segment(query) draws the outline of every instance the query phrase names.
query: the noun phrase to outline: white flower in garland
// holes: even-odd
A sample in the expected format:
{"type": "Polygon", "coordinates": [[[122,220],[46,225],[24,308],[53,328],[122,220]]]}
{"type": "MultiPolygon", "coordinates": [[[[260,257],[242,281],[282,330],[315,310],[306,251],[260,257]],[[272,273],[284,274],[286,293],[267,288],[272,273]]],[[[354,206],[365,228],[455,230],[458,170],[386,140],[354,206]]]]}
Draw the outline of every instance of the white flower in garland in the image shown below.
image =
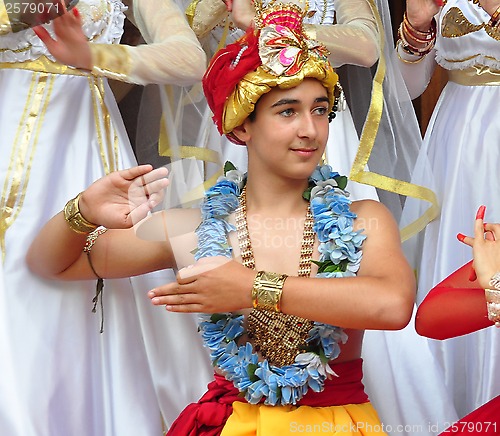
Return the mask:
{"type": "MultiPolygon", "coordinates": [[[[277,405],[296,404],[310,389],[316,392],[323,391],[326,378],[336,375],[327,363],[339,356],[340,350],[339,344],[347,342],[347,336],[341,327],[315,322],[307,340],[308,350],[298,355],[293,364],[282,367],[270,366],[267,360],[260,360],[251,343],[237,344],[245,332],[243,315],[233,313],[201,314],[199,328],[205,345],[211,352],[211,360],[244,395],[249,403],[256,404],[264,400],[264,404],[277,405]]],[[[318,166],[310,178],[309,188],[304,194],[304,198],[311,201],[311,208],[314,219],[314,229],[320,243],[318,249],[320,254],[319,261],[314,261],[318,266],[317,277],[341,277],[354,276],[359,268],[362,253],[360,249],[366,236],[352,229],[356,215],[349,210],[348,192],[344,191],[347,179],[333,172],[329,166],[318,166]]],[[[230,166],[224,177],[219,178],[218,183],[207,191],[202,209],[203,220],[196,231],[198,238],[198,249],[194,255],[197,260],[204,257],[221,255],[231,258],[232,250],[227,241],[228,233],[236,228],[227,222],[229,215],[235,211],[239,204],[238,198],[245,183],[245,175],[230,166]]]]}

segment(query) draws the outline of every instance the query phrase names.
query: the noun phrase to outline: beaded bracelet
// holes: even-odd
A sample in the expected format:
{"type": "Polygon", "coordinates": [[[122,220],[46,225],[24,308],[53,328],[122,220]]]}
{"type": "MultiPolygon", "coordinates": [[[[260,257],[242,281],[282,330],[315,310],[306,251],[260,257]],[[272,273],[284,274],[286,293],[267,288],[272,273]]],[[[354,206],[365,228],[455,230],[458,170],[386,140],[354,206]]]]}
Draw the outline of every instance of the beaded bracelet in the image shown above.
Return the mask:
{"type": "Polygon", "coordinates": [[[500,328],[500,290],[494,289],[485,289],[485,296],[487,304],[488,318],[491,321],[495,324],[495,326],[500,328]]]}

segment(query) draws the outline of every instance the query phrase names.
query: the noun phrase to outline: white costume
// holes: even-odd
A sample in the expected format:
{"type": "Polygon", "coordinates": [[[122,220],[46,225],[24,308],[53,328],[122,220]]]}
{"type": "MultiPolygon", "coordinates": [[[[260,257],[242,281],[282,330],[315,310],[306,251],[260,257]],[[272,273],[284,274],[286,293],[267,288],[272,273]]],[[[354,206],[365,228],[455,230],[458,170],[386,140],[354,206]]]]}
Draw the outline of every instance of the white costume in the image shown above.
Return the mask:
{"type": "MultiPolygon", "coordinates": [[[[437,39],[435,50],[418,63],[412,64],[401,62],[401,68],[413,98],[421,94],[427,85],[437,63],[449,72],[449,80],[437,103],[426,133],[421,153],[430,159],[436,182],[436,190],[441,206],[441,217],[428,225],[425,234],[422,262],[419,271],[419,283],[418,300],[422,300],[431,288],[472,258],[472,250],[456,239],[457,232],[473,236],[473,222],[479,205],[487,205],[485,222],[497,222],[500,218],[500,205],[498,201],[500,182],[498,175],[500,126],[496,119],[500,97],[500,33],[497,27],[488,26],[490,16],[477,2],[465,0],[448,0],[437,17],[437,39]]],[[[442,341],[429,341],[436,360],[444,369],[446,385],[457,413],[460,418],[500,393],[500,379],[498,375],[498,360],[500,356],[500,330],[488,328],[465,336],[442,341]]],[[[416,60],[399,50],[400,56],[410,62],[416,60]]],[[[416,168],[415,179],[417,184],[421,175],[416,168]]]]}
{"type": "MultiPolygon", "coordinates": [[[[10,34],[4,2],[0,2],[0,136],[0,181],[2,188],[0,202],[0,433],[11,436],[63,436],[74,435],[97,436],[156,436],[161,434],[162,424],[130,280],[106,280],[104,292],[104,333],[100,334],[101,311],[98,304],[96,315],[91,312],[96,281],[58,282],[41,279],[28,271],[24,258],[31,241],[43,224],[63,207],[66,202],[96,179],[113,170],[133,166],[135,160],[115,101],[106,77],[141,84],[154,82],[190,84],[200,79],[204,70],[205,56],[179,9],[168,1],[140,0],[129,8],[149,45],[134,47],[114,45],[122,35],[126,7],[118,0],[79,0],[78,9],[83,21],[83,31],[91,42],[94,69],[90,74],[53,62],[44,45],[31,29],[10,34]]],[[[52,24],[44,27],[53,35],[52,24]]],[[[137,298],[146,298],[137,291],[137,298]]]]}

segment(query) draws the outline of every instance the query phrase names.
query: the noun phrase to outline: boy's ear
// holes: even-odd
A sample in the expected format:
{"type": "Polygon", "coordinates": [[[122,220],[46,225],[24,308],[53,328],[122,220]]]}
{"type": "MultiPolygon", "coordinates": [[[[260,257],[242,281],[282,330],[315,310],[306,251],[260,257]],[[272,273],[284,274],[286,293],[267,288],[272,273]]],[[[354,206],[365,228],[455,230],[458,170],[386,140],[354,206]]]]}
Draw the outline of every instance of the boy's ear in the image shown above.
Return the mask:
{"type": "Polygon", "coordinates": [[[250,138],[250,135],[245,126],[246,126],[246,122],[243,123],[243,124],[233,129],[232,134],[235,136],[241,141],[246,143],[250,138]]]}

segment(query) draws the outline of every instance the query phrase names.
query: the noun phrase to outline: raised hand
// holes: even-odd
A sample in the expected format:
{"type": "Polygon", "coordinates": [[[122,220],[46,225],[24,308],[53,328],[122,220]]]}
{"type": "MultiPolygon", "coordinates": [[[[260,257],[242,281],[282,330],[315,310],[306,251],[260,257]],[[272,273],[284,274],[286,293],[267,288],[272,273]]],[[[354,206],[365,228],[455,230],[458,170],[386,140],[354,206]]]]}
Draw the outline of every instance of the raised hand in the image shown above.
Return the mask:
{"type": "Polygon", "coordinates": [[[91,70],[93,66],[90,47],[90,44],[82,29],[82,23],[80,15],[76,7],[66,13],[66,7],[61,2],[60,7],[64,9],[65,13],[53,21],[53,28],[57,39],[53,39],[44,27],[40,26],[34,27],[33,30],[46,46],[49,51],[58,62],[81,69],[91,70]]]}
{"type": "Polygon", "coordinates": [[[232,12],[232,17],[235,24],[240,28],[244,30],[253,25],[253,20],[255,16],[255,9],[252,2],[249,0],[226,0],[226,4],[228,11],[232,12]]]}
{"type": "Polygon", "coordinates": [[[483,220],[484,216],[484,206],[482,206],[478,212],[474,227],[474,237],[470,237],[460,234],[457,236],[460,241],[473,248],[473,255],[474,259],[473,264],[477,277],[482,288],[489,288],[489,281],[494,274],[500,271],[500,224],[484,224],[483,220]]]}
{"type": "Polygon", "coordinates": [[[406,12],[407,18],[413,27],[423,32],[428,31],[431,25],[432,18],[438,13],[443,4],[443,0],[407,0],[406,5],[406,12]]]}
{"type": "Polygon", "coordinates": [[[142,165],[128,169],[113,172],[90,185],[81,195],[79,205],[82,215],[90,222],[110,228],[129,228],[142,219],[163,199],[163,191],[169,182],[166,177],[168,173],[167,169],[163,167],[155,169],[150,165],[142,165]]]}

